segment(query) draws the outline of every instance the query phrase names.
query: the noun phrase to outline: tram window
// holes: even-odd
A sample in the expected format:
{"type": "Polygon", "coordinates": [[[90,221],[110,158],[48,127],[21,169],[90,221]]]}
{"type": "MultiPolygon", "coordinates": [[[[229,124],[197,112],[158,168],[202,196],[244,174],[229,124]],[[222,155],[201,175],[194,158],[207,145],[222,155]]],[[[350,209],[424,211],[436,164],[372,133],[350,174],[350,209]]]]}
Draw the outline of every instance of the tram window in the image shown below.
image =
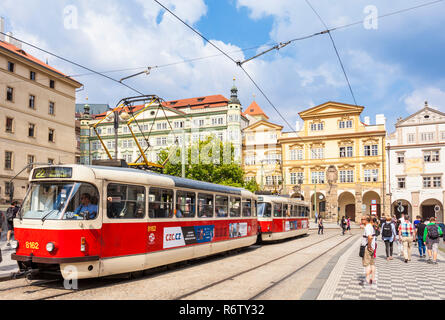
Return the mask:
{"type": "Polygon", "coordinates": [[[252,210],[252,216],[255,217],[257,216],[257,200],[254,200],[254,204],[252,210]]]}
{"type": "Polygon", "coordinates": [[[92,185],[84,183],[35,183],[30,186],[30,189],[23,203],[22,210],[22,215],[24,219],[33,219],[56,220],[60,219],[67,220],[81,220],[85,219],[89,220],[97,218],[99,198],[98,190],[92,185]]]}
{"type": "Polygon", "coordinates": [[[219,196],[217,195],[215,199],[215,206],[216,216],[219,217],[227,217],[228,215],[228,205],[229,201],[227,196],[219,196]]]}
{"type": "Polygon", "coordinates": [[[206,218],[213,217],[214,202],[214,198],[213,195],[209,194],[199,194],[198,197],[198,217],[202,218],[206,218]]]}
{"type": "Polygon", "coordinates": [[[283,217],[286,217],[288,215],[289,205],[287,204],[283,204],[283,217]]]}
{"type": "Polygon", "coordinates": [[[292,205],[291,214],[292,217],[294,217],[298,216],[298,206],[296,205],[292,205]]]}
{"type": "Polygon", "coordinates": [[[144,218],[145,214],[145,187],[119,184],[109,184],[107,188],[107,216],[112,219],[137,219],[144,218]]]}
{"type": "Polygon", "coordinates": [[[258,217],[271,217],[271,205],[270,203],[260,202],[262,203],[258,203],[257,211],[258,217]]]}
{"type": "Polygon", "coordinates": [[[176,193],[176,217],[179,218],[193,218],[195,217],[196,199],[196,195],[194,192],[178,191],[176,193]]]}
{"type": "Polygon", "coordinates": [[[310,212],[310,211],[309,207],[305,207],[305,216],[308,217],[310,212]]]}
{"type": "Polygon", "coordinates": [[[230,197],[230,217],[240,217],[241,215],[241,198],[237,197],[230,197]]]}
{"type": "Polygon", "coordinates": [[[172,218],[173,214],[173,200],[174,196],[173,194],[173,190],[168,189],[150,188],[149,193],[149,218],[172,218]]]}
{"type": "Polygon", "coordinates": [[[243,199],[242,204],[243,217],[251,217],[252,215],[251,200],[249,199],[243,199]]]}
{"type": "Polygon", "coordinates": [[[282,217],[282,204],[274,203],[273,206],[273,211],[274,217],[282,217]]]}

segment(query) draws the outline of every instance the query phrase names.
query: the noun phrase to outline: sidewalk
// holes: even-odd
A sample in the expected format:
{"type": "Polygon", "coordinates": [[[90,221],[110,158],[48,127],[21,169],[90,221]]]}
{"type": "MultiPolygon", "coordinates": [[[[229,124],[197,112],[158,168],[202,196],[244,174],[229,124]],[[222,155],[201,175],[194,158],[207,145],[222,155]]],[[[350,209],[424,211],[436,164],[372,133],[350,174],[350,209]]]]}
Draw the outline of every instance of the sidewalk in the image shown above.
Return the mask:
{"type": "MultiPolygon", "coordinates": [[[[324,228],[325,229],[337,229],[341,230],[341,228],[337,223],[333,222],[323,222],[324,228]]],[[[309,222],[309,229],[312,230],[318,230],[318,224],[316,224],[313,220],[309,222]]],[[[360,225],[359,225],[355,223],[351,223],[351,229],[360,229],[360,225]]]]}
{"type": "Polygon", "coordinates": [[[360,281],[365,278],[364,268],[362,265],[362,259],[358,256],[361,239],[355,240],[348,250],[340,257],[334,267],[331,271],[316,300],[399,300],[403,299],[416,300],[445,300],[445,255],[439,251],[437,265],[427,264],[425,259],[420,259],[419,253],[417,247],[412,247],[412,260],[406,264],[403,258],[398,256],[399,251],[395,242],[394,245],[394,259],[390,261],[386,261],[385,246],[380,238],[377,243],[376,272],[376,288],[360,285],[360,281]]]}
{"type": "Polygon", "coordinates": [[[14,249],[10,248],[11,247],[6,247],[6,232],[2,232],[0,238],[0,247],[3,261],[0,264],[0,279],[8,276],[12,273],[18,272],[19,271],[18,266],[16,261],[12,260],[11,259],[11,254],[14,253],[14,249]]]}

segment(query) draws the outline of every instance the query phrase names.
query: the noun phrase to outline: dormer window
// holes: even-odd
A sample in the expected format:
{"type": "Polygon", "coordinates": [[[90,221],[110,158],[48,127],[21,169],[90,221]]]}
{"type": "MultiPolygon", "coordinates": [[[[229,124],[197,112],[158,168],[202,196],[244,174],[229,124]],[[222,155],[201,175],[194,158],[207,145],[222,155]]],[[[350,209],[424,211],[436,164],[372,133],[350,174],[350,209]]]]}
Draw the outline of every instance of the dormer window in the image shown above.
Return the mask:
{"type": "Polygon", "coordinates": [[[311,131],[323,131],[324,129],[324,124],[322,123],[312,123],[311,126],[311,131]]]}
{"type": "Polygon", "coordinates": [[[197,99],[199,103],[200,102],[201,102],[205,100],[205,98],[199,98],[197,99]]]}

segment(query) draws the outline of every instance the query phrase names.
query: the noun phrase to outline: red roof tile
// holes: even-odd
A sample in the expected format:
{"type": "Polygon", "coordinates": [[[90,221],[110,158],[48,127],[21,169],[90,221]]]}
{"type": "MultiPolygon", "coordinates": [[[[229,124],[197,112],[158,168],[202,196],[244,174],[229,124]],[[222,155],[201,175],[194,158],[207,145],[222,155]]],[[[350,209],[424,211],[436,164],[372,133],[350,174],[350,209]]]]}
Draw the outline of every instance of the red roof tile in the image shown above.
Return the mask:
{"type": "MultiPolygon", "coordinates": [[[[58,70],[52,67],[33,56],[26,53],[23,49],[19,49],[19,48],[9,43],[2,41],[0,41],[0,48],[2,48],[14,53],[15,54],[30,61],[39,65],[54,72],[55,72],[64,77],[72,80],[77,82],[77,81],[64,74],[58,70]]],[[[80,82],[79,85],[81,85],[80,82]]]]}
{"type": "Polygon", "coordinates": [[[268,119],[270,119],[269,118],[254,100],[251,105],[245,110],[245,114],[248,115],[254,116],[258,115],[262,115],[268,119]]]}

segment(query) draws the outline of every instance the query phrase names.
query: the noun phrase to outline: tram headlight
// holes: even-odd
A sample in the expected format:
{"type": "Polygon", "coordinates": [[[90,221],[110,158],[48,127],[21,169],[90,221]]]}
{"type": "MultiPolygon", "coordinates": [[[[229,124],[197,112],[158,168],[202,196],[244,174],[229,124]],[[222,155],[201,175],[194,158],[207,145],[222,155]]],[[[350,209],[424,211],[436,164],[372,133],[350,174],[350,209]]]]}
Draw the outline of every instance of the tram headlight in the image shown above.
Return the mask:
{"type": "Polygon", "coordinates": [[[19,243],[16,239],[16,241],[11,241],[11,248],[13,249],[17,249],[19,247],[19,243]]]}
{"type": "Polygon", "coordinates": [[[49,241],[46,245],[46,250],[51,253],[53,250],[54,252],[55,247],[54,243],[50,242],[49,241]]]}

